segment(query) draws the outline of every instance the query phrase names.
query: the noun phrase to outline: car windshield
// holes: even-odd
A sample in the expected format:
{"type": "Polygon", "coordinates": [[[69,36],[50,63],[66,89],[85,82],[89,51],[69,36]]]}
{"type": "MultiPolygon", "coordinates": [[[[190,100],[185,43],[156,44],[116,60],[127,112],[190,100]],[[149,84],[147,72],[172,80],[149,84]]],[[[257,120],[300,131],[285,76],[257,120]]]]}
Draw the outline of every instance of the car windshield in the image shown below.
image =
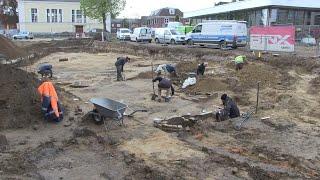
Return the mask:
{"type": "Polygon", "coordinates": [[[181,35],[181,33],[175,30],[170,30],[171,34],[174,35],[181,35]]]}
{"type": "Polygon", "coordinates": [[[130,31],[128,30],[121,30],[121,33],[130,33],[130,31]]]}

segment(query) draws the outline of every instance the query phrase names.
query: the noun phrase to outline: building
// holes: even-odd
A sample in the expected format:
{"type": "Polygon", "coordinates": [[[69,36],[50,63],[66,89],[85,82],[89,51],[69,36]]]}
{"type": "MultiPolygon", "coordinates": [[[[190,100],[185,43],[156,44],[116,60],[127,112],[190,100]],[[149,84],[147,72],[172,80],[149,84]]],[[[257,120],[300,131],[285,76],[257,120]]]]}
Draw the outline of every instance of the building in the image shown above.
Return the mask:
{"type": "Polygon", "coordinates": [[[249,27],[252,26],[262,25],[266,26],[271,25],[296,25],[297,37],[306,35],[319,30],[320,26],[320,1],[310,0],[245,0],[212,7],[204,9],[194,11],[190,12],[186,12],[184,17],[191,18],[192,24],[196,24],[201,22],[204,20],[240,20],[247,21],[249,27]]]}
{"type": "Polygon", "coordinates": [[[141,25],[141,19],[129,19],[126,18],[122,19],[112,19],[111,24],[111,32],[113,33],[117,31],[117,29],[122,28],[127,28],[132,30],[133,29],[137,27],[140,27],[141,25]]]}
{"type": "Polygon", "coordinates": [[[154,28],[158,28],[165,27],[168,22],[181,21],[183,17],[183,12],[182,12],[178,9],[174,8],[170,8],[166,7],[166,8],[159,9],[155,11],[152,12],[150,16],[142,16],[141,18],[141,22],[142,26],[145,26],[154,28]]]}
{"type": "MultiPolygon", "coordinates": [[[[27,31],[35,33],[53,33],[72,32],[79,33],[88,32],[95,29],[103,29],[103,23],[93,19],[88,18],[84,14],[80,9],[80,0],[19,0],[18,2],[19,22],[18,26],[19,26],[20,31],[27,31]]],[[[106,23],[107,25],[106,29],[110,32],[111,30],[111,19],[109,16],[106,23]]]]}

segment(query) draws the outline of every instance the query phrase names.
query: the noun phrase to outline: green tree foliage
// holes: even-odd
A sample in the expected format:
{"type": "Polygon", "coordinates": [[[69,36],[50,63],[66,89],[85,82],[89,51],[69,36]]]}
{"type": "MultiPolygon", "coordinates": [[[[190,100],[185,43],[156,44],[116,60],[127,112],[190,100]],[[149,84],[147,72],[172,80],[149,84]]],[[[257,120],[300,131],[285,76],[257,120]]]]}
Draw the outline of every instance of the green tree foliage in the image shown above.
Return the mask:
{"type": "Polygon", "coordinates": [[[122,21],[122,27],[127,28],[129,28],[129,22],[125,17],[122,21]]]}
{"type": "Polygon", "coordinates": [[[103,22],[103,28],[105,32],[106,30],[106,17],[107,15],[111,15],[112,18],[114,18],[119,15],[122,10],[124,9],[126,2],[126,0],[80,0],[81,8],[84,12],[85,15],[89,17],[94,19],[98,19],[103,22]]]}
{"type": "Polygon", "coordinates": [[[16,0],[0,0],[0,23],[5,24],[13,24],[18,23],[18,14],[16,9],[18,4],[16,0]]]}
{"type": "Polygon", "coordinates": [[[178,22],[180,22],[180,18],[179,15],[176,15],[175,17],[175,21],[178,22]]]}

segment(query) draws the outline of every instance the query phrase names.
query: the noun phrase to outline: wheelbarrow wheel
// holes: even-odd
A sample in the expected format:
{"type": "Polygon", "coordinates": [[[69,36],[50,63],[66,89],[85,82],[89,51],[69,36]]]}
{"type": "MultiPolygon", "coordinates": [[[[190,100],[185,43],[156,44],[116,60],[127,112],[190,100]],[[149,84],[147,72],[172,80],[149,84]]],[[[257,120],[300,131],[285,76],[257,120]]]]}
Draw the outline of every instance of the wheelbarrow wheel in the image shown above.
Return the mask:
{"type": "Polygon", "coordinates": [[[98,113],[94,111],[93,111],[92,115],[93,121],[94,119],[95,124],[100,125],[104,124],[103,123],[103,117],[98,113]]]}

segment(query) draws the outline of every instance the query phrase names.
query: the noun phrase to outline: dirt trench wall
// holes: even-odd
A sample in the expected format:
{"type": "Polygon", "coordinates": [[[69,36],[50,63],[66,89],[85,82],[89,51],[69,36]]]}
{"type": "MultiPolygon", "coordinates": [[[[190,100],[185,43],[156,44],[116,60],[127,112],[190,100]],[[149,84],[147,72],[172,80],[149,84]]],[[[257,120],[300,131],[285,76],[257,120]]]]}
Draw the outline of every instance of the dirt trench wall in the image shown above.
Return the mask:
{"type": "Polygon", "coordinates": [[[160,59],[173,60],[177,61],[190,60],[213,61],[222,61],[228,59],[232,59],[238,53],[234,51],[223,51],[219,49],[215,49],[203,48],[204,49],[181,46],[163,46],[152,44],[145,44],[121,42],[110,43],[95,41],[93,44],[93,48],[97,50],[97,51],[110,52],[127,54],[136,56],[153,57],[160,59]]]}

